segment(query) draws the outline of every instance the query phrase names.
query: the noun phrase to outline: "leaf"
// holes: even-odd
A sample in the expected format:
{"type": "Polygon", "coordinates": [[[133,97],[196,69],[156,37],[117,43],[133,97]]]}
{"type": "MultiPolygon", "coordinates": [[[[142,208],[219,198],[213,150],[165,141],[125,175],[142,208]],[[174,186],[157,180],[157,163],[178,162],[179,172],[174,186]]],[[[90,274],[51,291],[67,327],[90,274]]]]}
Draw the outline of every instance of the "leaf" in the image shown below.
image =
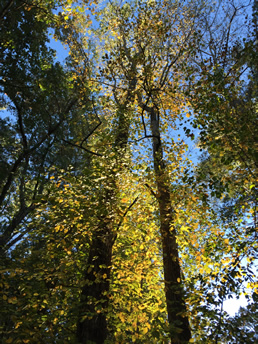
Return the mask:
{"type": "Polygon", "coordinates": [[[46,89],[43,85],[39,83],[39,86],[42,91],[45,91],[46,89]]]}
{"type": "Polygon", "coordinates": [[[8,298],[8,303],[12,304],[16,304],[18,300],[17,301],[17,297],[10,297],[12,298],[8,298]]]}
{"type": "Polygon", "coordinates": [[[143,334],[145,335],[148,331],[149,330],[148,327],[144,327],[142,331],[143,334]]]}

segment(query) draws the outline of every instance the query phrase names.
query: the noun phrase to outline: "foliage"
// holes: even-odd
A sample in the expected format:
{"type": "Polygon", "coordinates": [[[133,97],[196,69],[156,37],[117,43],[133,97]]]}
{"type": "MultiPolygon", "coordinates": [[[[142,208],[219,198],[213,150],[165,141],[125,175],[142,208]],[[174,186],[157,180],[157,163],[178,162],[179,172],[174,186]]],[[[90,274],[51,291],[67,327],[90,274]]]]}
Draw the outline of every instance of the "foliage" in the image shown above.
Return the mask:
{"type": "Polygon", "coordinates": [[[85,85],[79,86],[74,80],[72,73],[58,63],[54,61],[54,51],[48,47],[48,30],[53,24],[58,26],[56,16],[52,12],[59,3],[45,2],[41,4],[11,1],[2,11],[1,31],[2,43],[0,52],[1,60],[1,78],[0,82],[1,102],[4,117],[1,121],[1,135],[3,139],[1,143],[1,159],[0,163],[1,189],[0,201],[2,218],[1,235],[1,251],[5,251],[16,243],[27,232],[26,223],[28,216],[37,206],[40,196],[45,193],[45,186],[50,180],[49,168],[54,166],[66,168],[73,160],[71,155],[77,154],[76,164],[80,164],[79,153],[64,145],[64,141],[73,139],[75,132],[75,124],[81,124],[85,128],[80,131],[76,130],[77,139],[83,139],[91,129],[86,123],[85,112],[93,107],[89,100],[89,92],[85,85]],[[48,20],[43,20],[43,16],[47,16],[48,20]],[[80,93],[80,105],[78,102],[80,93]]]}
{"type": "Polygon", "coordinates": [[[243,40],[236,39],[237,21],[246,9],[244,4],[227,1],[219,2],[216,13],[211,2],[141,1],[98,3],[63,1],[8,1],[0,7],[1,68],[0,101],[4,116],[0,120],[1,144],[0,148],[1,252],[1,339],[3,343],[188,343],[242,343],[254,340],[252,304],[231,319],[223,309],[223,303],[227,298],[244,293],[250,300],[250,290],[255,293],[254,270],[256,243],[256,130],[256,91],[257,58],[255,40],[257,11],[254,1],[252,20],[254,30],[243,34],[243,40]],[[205,153],[198,165],[190,160],[187,143],[176,135],[181,126],[189,138],[198,137],[198,145],[205,153]],[[49,33],[68,49],[69,56],[62,64],[55,61],[55,51],[48,46],[49,33]],[[240,318],[246,318],[247,325],[240,324],[240,318]],[[224,13],[223,22],[218,19],[224,13]]]}
{"type": "Polygon", "coordinates": [[[227,319],[227,324],[225,324],[224,333],[222,336],[222,342],[229,343],[255,343],[257,340],[257,298],[256,294],[253,295],[254,299],[247,307],[240,307],[240,308],[236,315],[227,319]]]}

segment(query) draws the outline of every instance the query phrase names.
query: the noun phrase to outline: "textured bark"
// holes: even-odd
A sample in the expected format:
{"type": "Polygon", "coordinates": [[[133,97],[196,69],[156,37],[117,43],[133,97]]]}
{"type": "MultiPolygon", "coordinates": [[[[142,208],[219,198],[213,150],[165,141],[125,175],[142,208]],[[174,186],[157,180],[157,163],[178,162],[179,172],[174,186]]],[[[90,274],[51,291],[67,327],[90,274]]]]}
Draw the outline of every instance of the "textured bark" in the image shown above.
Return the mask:
{"type": "MultiPolygon", "coordinates": [[[[112,248],[116,238],[116,233],[113,222],[113,205],[116,201],[116,172],[121,164],[127,144],[128,140],[130,124],[130,114],[128,110],[134,99],[134,90],[136,86],[136,79],[132,78],[129,83],[127,96],[122,104],[118,103],[117,117],[118,121],[115,129],[115,137],[113,149],[116,154],[116,166],[109,173],[107,185],[108,187],[104,192],[102,203],[103,212],[97,229],[93,234],[93,238],[89,254],[84,280],[85,284],[82,290],[78,321],[77,326],[77,339],[80,344],[93,343],[100,344],[104,342],[108,334],[106,315],[109,299],[109,284],[112,260],[112,248]]],[[[135,75],[135,64],[131,65],[132,75],[135,75]]]]}
{"type": "Polygon", "coordinates": [[[176,344],[188,343],[191,337],[191,333],[189,323],[186,312],[186,305],[184,299],[184,293],[181,281],[181,271],[178,254],[178,248],[176,240],[176,234],[174,226],[174,213],[170,198],[169,183],[169,179],[166,170],[166,166],[163,157],[163,152],[160,135],[159,122],[159,114],[157,110],[149,107],[144,108],[150,113],[151,127],[153,139],[153,155],[156,183],[158,192],[157,196],[159,205],[160,221],[160,229],[162,238],[163,262],[165,285],[165,291],[167,308],[169,325],[170,325],[171,343],[176,344]]]}
{"type": "MultiPolygon", "coordinates": [[[[79,313],[79,319],[77,325],[77,339],[80,344],[94,343],[99,344],[104,343],[108,333],[106,316],[109,299],[109,286],[112,258],[112,248],[116,238],[116,234],[115,227],[113,222],[115,217],[114,208],[113,206],[116,201],[116,172],[117,166],[115,165],[108,173],[107,179],[100,202],[100,209],[96,209],[98,220],[97,229],[94,230],[84,277],[84,286],[81,293],[81,299],[79,313]]],[[[119,151],[126,146],[127,138],[129,130],[129,122],[125,121],[124,114],[120,113],[121,120],[124,124],[122,134],[117,130],[116,142],[120,143],[115,145],[115,149],[119,151]]],[[[117,152],[116,159],[120,162],[121,154],[117,152]]]]}
{"type": "Polygon", "coordinates": [[[108,305],[108,296],[110,275],[110,271],[112,252],[112,248],[115,238],[110,229],[103,223],[101,227],[94,235],[89,255],[86,274],[85,273],[86,282],[82,290],[81,297],[81,301],[80,316],[83,321],[79,320],[77,327],[77,336],[79,343],[85,344],[90,341],[99,344],[103,343],[107,336],[106,310],[108,305]],[[100,302],[97,304],[94,302],[96,301],[100,302]]]}

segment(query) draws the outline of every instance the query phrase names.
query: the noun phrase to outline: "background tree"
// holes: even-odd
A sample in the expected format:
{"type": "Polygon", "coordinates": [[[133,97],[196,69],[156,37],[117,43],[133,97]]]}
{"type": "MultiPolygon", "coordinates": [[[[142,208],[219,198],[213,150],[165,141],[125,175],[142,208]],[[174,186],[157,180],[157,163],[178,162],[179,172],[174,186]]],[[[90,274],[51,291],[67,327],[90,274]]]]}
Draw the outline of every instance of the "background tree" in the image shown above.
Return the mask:
{"type": "Polygon", "coordinates": [[[91,130],[82,114],[93,107],[89,99],[89,91],[76,84],[71,73],[66,70],[58,63],[54,62],[54,51],[48,47],[48,29],[55,24],[57,29],[61,26],[53,12],[59,4],[58,2],[32,3],[11,1],[2,9],[1,36],[1,103],[4,115],[1,121],[1,133],[5,138],[1,144],[1,190],[0,199],[2,219],[1,236],[1,245],[2,254],[20,240],[27,231],[25,223],[29,213],[35,209],[50,177],[49,168],[55,164],[56,167],[65,167],[72,161],[71,154],[71,149],[64,147],[64,140],[74,135],[74,123],[82,123],[85,132],[91,130]],[[71,159],[64,159],[64,151],[71,159]],[[78,100],[80,96],[80,108],[78,108],[78,100]]]}
{"type": "Polygon", "coordinates": [[[223,333],[222,327],[227,321],[222,310],[223,301],[231,294],[238,294],[244,289],[243,280],[252,289],[254,274],[254,264],[256,245],[257,212],[256,183],[257,159],[255,151],[256,140],[256,88],[253,76],[255,72],[257,63],[254,52],[257,48],[255,43],[257,33],[256,2],[253,2],[253,11],[251,16],[250,7],[251,3],[229,2],[224,4],[223,8],[218,7],[217,16],[212,15],[210,22],[207,16],[204,21],[208,39],[200,45],[200,53],[198,62],[196,57],[195,63],[202,71],[196,83],[196,88],[192,87],[192,99],[191,103],[196,113],[193,125],[200,130],[198,146],[206,151],[202,161],[197,170],[197,184],[202,184],[210,202],[214,204],[217,213],[222,221],[221,226],[227,238],[230,248],[225,250],[223,260],[226,264],[222,270],[222,277],[220,287],[217,279],[218,299],[217,320],[208,327],[216,329],[211,335],[217,342],[223,333]],[[241,21],[244,29],[239,33],[236,21],[241,21]],[[223,24],[218,24],[224,14],[223,24]],[[212,30],[213,25],[217,25],[217,31],[212,30]],[[246,16],[244,23],[243,12],[246,16]],[[245,29],[249,26],[249,30],[245,29]]]}

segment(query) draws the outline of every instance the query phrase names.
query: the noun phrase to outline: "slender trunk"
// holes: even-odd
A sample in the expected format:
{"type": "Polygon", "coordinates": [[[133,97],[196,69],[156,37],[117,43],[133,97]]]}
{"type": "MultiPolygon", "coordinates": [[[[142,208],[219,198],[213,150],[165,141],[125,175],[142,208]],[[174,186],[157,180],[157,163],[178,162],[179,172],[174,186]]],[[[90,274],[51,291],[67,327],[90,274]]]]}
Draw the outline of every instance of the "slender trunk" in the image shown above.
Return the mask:
{"type": "Polygon", "coordinates": [[[165,290],[168,318],[170,328],[171,344],[177,344],[188,343],[191,337],[189,322],[186,313],[186,305],[184,299],[184,293],[181,281],[181,270],[179,262],[178,249],[176,238],[176,234],[174,226],[174,213],[170,198],[169,183],[169,179],[166,171],[166,167],[163,158],[163,152],[160,135],[159,120],[159,112],[154,108],[149,108],[149,106],[147,111],[150,113],[152,136],[153,136],[153,155],[156,183],[157,187],[160,218],[160,228],[162,240],[164,277],[165,281],[165,290]]]}
{"type": "Polygon", "coordinates": [[[97,344],[102,344],[107,336],[107,328],[106,313],[109,299],[108,296],[110,276],[110,271],[112,252],[112,248],[115,238],[115,236],[105,223],[102,223],[99,229],[94,234],[89,255],[86,275],[85,273],[86,282],[82,290],[81,297],[80,315],[81,319],[78,323],[77,328],[77,336],[79,343],[85,344],[89,342],[93,342],[97,344]]]}
{"type": "MultiPolygon", "coordinates": [[[[109,286],[112,258],[112,250],[116,237],[116,233],[114,229],[113,219],[115,214],[113,212],[113,206],[116,201],[116,172],[122,167],[121,162],[125,153],[129,134],[130,120],[130,114],[127,108],[133,103],[134,95],[134,90],[136,86],[136,79],[132,79],[129,84],[128,93],[126,98],[123,104],[118,104],[118,109],[117,113],[118,121],[115,131],[115,138],[113,147],[116,157],[116,164],[107,177],[108,178],[107,187],[104,191],[103,203],[102,208],[103,210],[97,230],[93,233],[93,237],[91,245],[86,269],[84,279],[85,284],[81,293],[81,300],[79,310],[79,319],[77,325],[77,339],[80,344],[92,343],[103,344],[108,334],[106,315],[109,299],[109,286]]],[[[135,73],[135,64],[132,67],[135,73]]]]}

